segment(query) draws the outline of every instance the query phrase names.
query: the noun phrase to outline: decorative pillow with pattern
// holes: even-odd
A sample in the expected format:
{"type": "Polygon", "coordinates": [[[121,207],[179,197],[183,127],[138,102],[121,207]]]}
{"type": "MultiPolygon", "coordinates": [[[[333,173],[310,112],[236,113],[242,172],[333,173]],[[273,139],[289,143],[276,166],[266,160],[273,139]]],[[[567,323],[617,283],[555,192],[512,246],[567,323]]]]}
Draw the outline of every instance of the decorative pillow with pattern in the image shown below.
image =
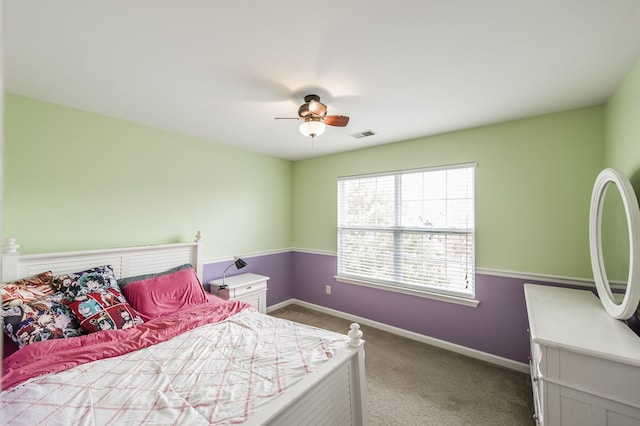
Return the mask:
{"type": "Polygon", "coordinates": [[[102,291],[108,288],[114,288],[118,289],[117,281],[114,274],[113,269],[110,265],[105,265],[74,273],[58,275],[53,278],[53,287],[58,291],[64,292],[68,299],[73,299],[78,296],[86,295],[88,293],[102,291]]]}
{"type": "Polygon", "coordinates": [[[112,287],[96,292],[91,292],[75,297],[72,301],[64,300],[64,302],[71,310],[79,322],[81,327],[90,332],[94,332],[106,330],[129,328],[144,322],[139,315],[129,304],[119,290],[112,287]]]}
{"type": "Polygon", "coordinates": [[[16,306],[54,293],[55,291],[52,285],[53,277],[51,270],[33,276],[2,285],[2,307],[16,306]]]}
{"type": "Polygon", "coordinates": [[[68,307],[62,302],[63,294],[59,293],[54,294],[3,309],[3,327],[6,334],[21,348],[29,344],[40,341],[62,338],[75,337],[81,335],[80,326],[68,307]]]}

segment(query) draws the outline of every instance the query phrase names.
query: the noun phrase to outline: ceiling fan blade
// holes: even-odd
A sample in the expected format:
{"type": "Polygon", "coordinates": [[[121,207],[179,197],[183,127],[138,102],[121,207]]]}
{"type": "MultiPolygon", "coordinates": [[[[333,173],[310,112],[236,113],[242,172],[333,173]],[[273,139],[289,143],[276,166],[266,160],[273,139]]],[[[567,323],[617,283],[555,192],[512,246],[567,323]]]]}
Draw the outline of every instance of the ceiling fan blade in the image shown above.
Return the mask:
{"type": "Polygon", "coordinates": [[[344,127],[348,124],[349,120],[349,116],[337,115],[332,115],[325,118],[325,122],[327,125],[340,127],[344,127]]]}
{"type": "Polygon", "coordinates": [[[297,117],[274,117],[274,119],[279,120],[298,120],[301,118],[297,117]]]}

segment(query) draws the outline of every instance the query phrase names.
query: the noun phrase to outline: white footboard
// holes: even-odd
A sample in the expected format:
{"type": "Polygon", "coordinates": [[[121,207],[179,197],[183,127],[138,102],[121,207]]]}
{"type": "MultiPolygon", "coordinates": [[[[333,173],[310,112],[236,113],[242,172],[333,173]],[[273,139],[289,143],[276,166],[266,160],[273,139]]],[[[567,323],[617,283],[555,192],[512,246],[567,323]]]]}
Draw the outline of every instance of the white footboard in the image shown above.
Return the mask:
{"type": "Polygon", "coordinates": [[[348,345],[348,350],[339,353],[317,371],[313,373],[286,391],[278,398],[255,412],[246,424],[251,425],[290,425],[294,426],[305,425],[367,425],[367,414],[366,381],[364,366],[364,343],[358,324],[353,323],[349,335],[351,339],[348,345]]]}

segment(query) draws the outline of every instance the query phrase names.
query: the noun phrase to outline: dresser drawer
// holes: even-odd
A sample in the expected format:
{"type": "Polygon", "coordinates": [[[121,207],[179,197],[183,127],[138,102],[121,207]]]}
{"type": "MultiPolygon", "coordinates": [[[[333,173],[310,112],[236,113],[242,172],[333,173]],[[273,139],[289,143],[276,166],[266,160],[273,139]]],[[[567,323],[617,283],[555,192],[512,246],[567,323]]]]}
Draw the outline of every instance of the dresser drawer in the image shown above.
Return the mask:
{"type": "Polygon", "coordinates": [[[540,380],[541,374],[540,363],[542,359],[542,354],[540,346],[532,342],[530,344],[531,353],[530,358],[530,368],[532,391],[533,395],[534,409],[535,410],[534,417],[537,425],[544,425],[544,418],[542,399],[544,382],[540,380]]]}
{"type": "Polygon", "coordinates": [[[535,368],[532,362],[530,363],[531,369],[531,381],[533,397],[534,407],[534,417],[537,425],[543,425],[544,416],[542,400],[544,382],[540,380],[538,375],[535,372],[535,368]]]}

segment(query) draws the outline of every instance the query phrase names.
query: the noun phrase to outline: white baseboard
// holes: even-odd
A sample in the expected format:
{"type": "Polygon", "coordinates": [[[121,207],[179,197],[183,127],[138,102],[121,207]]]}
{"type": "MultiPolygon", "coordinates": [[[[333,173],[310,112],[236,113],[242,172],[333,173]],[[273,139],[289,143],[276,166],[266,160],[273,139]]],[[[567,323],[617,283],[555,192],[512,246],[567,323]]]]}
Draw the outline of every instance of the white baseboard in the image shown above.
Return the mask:
{"type": "Polygon", "coordinates": [[[298,303],[297,299],[292,298],[284,301],[277,304],[268,306],[266,310],[268,314],[269,313],[276,310],[280,309],[292,304],[296,303],[302,305],[302,303],[307,303],[305,302],[298,303]]]}
{"type": "MultiPolygon", "coordinates": [[[[519,362],[495,355],[473,349],[449,342],[406,330],[368,319],[307,302],[296,299],[290,299],[283,302],[267,307],[267,313],[287,306],[291,304],[295,304],[330,315],[358,323],[427,344],[461,354],[497,365],[528,374],[530,374],[530,368],[528,364],[519,362]]],[[[365,334],[364,341],[367,338],[365,334]]]]}

